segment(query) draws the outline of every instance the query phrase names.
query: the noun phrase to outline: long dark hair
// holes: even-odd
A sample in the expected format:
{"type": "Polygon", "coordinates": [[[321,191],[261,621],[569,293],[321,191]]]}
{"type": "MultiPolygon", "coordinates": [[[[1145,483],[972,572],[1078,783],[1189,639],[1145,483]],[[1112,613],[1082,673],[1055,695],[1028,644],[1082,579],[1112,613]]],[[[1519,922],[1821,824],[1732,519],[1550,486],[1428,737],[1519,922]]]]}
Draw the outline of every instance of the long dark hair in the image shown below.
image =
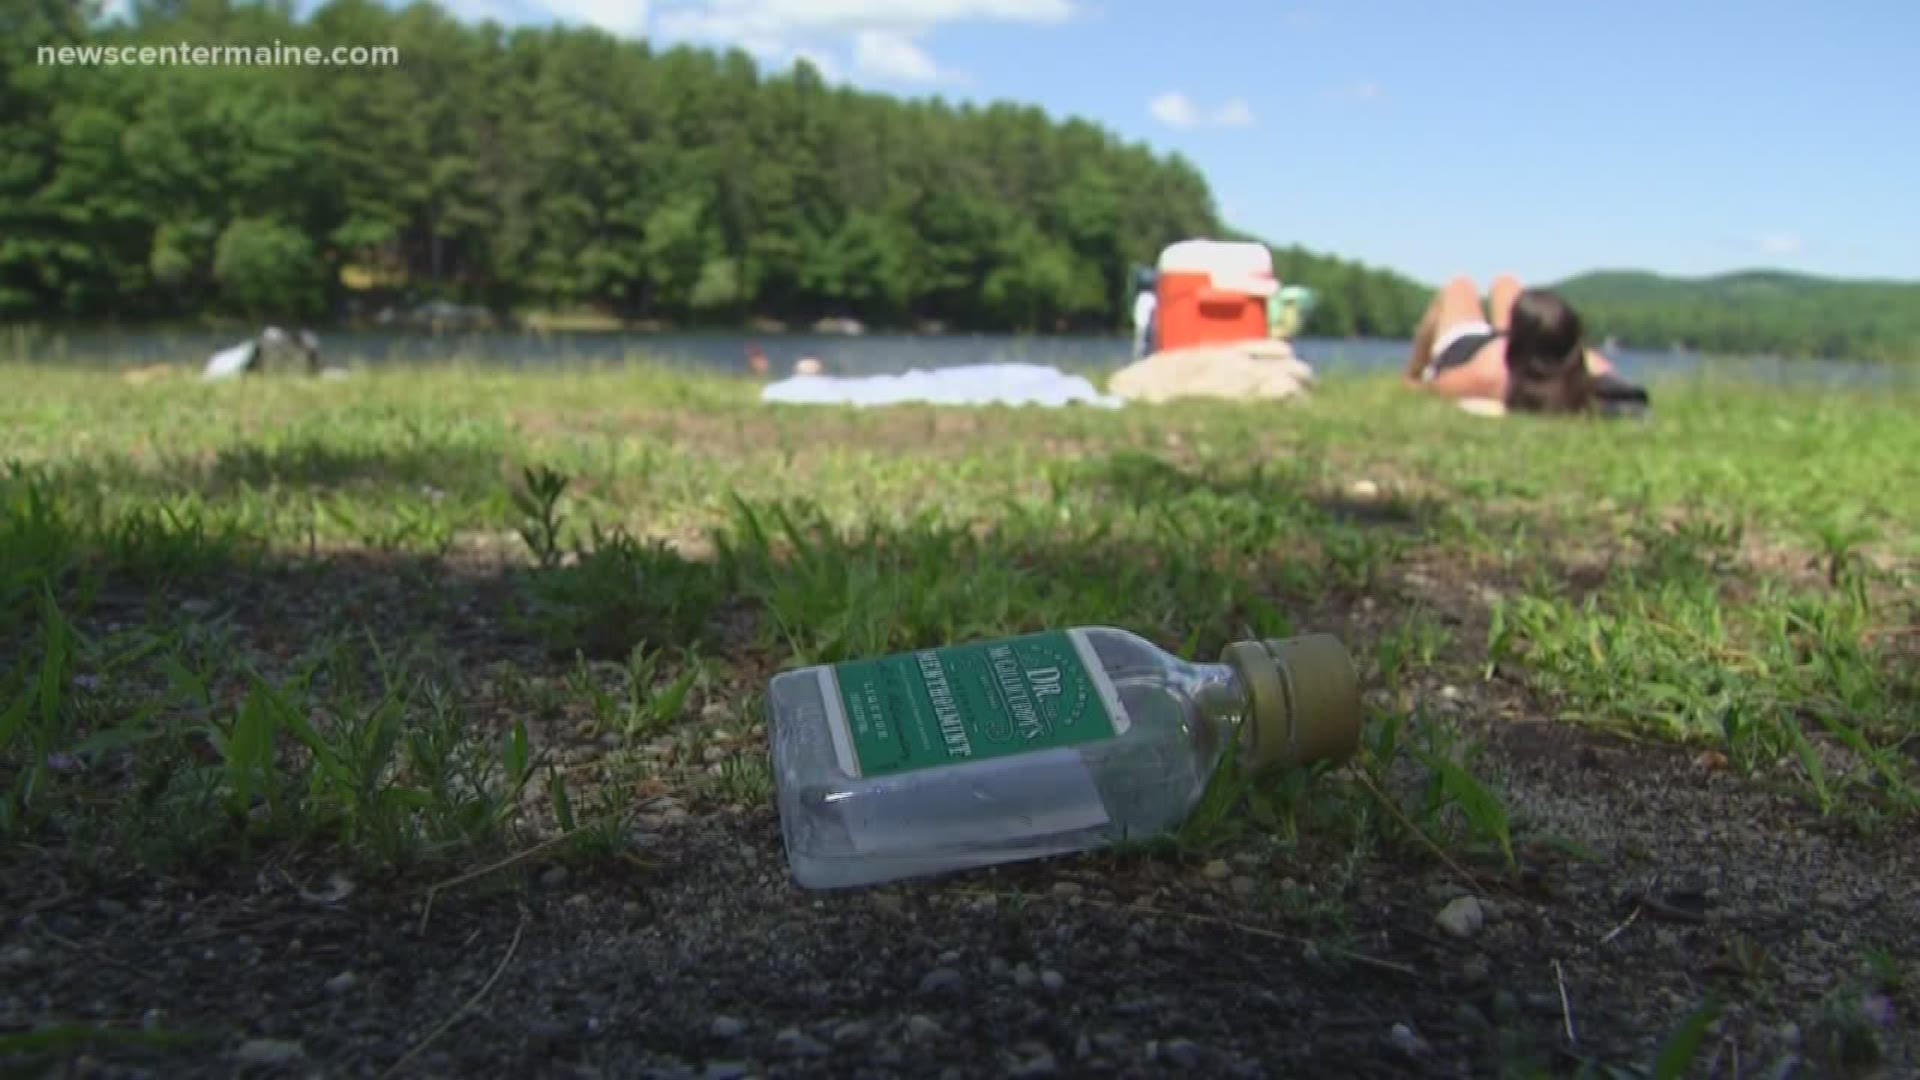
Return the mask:
{"type": "Polygon", "coordinates": [[[1578,314],[1562,297],[1548,290],[1529,290],[1522,292],[1513,305],[1507,339],[1506,359],[1508,375],[1507,407],[1511,411],[1544,412],[1585,412],[1596,402],[1593,385],[1587,366],[1583,324],[1578,314]]]}

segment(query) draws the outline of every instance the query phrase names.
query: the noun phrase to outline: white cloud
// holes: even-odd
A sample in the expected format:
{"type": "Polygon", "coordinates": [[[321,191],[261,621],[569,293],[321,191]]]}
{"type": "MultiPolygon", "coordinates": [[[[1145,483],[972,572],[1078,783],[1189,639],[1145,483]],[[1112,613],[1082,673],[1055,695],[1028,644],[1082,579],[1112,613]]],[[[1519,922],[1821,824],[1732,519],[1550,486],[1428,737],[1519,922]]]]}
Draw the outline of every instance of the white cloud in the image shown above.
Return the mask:
{"type": "Polygon", "coordinates": [[[1149,112],[1153,117],[1169,127],[1184,129],[1198,126],[1199,120],[1198,108],[1184,95],[1174,91],[1156,96],[1149,104],[1149,112]]]}
{"type": "Polygon", "coordinates": [[[1372,103],[1386,100],[1386,92],[1380,83],[1370,80],[1364,80],[1340,87],[1333,92],[1333,96],[1341,100],[1360,103],[1372,103]]]}
{"type": "Polygon", "coordinates": [[[1219,107],[1215,112],[1212,119],[1215,126],[1231,128],[1244,128],[1253,126],[1256,121],[1251,107],[1244,99],[1234,98],[1219,107]]]}
{"type": "Polygon", "coordinates": [[[1804,248],[1802,237],[1790,232],[1773,232],[1759,236],[1758,245],[1764,253],[1774,256],[1790,256],[1799,254],[1804,248]]]}
{"type": "Polygon", "coordinates": [[[1231,128],[1252,127],[1257,122],[1251,107],[1243,98],[1234,98],[1211,110],[1202,108],[1186,95],[1178,92],[1166,92],[1152,99],[1148,106],[1149,114],[1166,126],[1181,130],[1188,130],[1208,127],[1231,128]]]}
{"type": "MultiPolygon", "coordinates": [[[[856,72],[876,80],[905,83],[960,82],[963,76],[940,65],[924,43],[931,32],[950,24],[993,22],[1006,24],[1049,25],[1062,23],[1081,14],[1084,0],[660,0],[649,32],[662,39],[744,47],[763,60],[784,64],[804,55],[825,71],[837,67],[832,57],[848,56],[856,72]]],[[[616,0],[535,0],[552,5],[615,5],[616,0]]]]}
{"type": "Polygon", "coordinates": [[[1063,22],[1075,13],[1069,0],[677,0],[668,0],[658,18],[658,30],[666,36],[730,41],[753,35],[792,37],[815,35],[846,37],[876,31],[915,37],[942,24],[987,21],[1045,24],[1063,22]]]}
{"type": "MultiPolygon", "coordinates": [[[[561,20],[589,25],[620,35],[638,37],[646,32],[648,21],[648,0],[539,0],[539,6],[561,20]]],[[[464,0],[456,0],[454,11],[470,17],[499,17],[497,11],[502,5],[486,3],[472,4],[464,0]],[[487,14],[481,14],[472,8],[483,9],[487,14]]]]}
{"type": "Polygon", "coordinates": [[[688,36],[731,38],[750,32],[789,34],[812,32],[858,33],[863,30],[889,30],[912,35],[946,23],[992,21],[1018,23],[1060,23],[1075,15],[1074,0],[679,0],[661,13],[661,29],[667,33],[688,36]]]}
{"type": "Polygon", "coordinates": [[[548,18],[567,24],[591,26],[625,37],[742,48],[769,70],[784,70],[803,58],[812,63],[830,83],[843,81],[847,70],[880,82],[965,84],[965,76],[940,64],[927,48],[927,37],[946,25],[972,23],[1057,25],[1085,14],[1087,0],[443,0],[456,15],[472,21],[491,19],[510,25],[548,18]]]}
{"type": "Polygon", "coordinates": [[[937,64],[913,39],[902,33],[887,30],[865,29],[855,34],[854,58],[857,69],[866,74],[898,82],[929,83],[938,81],[942,74],[937,64]]]}

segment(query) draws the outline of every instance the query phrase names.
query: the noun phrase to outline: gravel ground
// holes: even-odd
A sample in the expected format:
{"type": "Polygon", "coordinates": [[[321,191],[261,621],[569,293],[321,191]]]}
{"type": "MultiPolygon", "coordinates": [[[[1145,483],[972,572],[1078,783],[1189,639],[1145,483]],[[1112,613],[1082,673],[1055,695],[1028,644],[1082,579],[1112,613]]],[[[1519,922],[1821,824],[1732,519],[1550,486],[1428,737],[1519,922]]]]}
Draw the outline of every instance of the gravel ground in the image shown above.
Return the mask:
{"type": "MultiPolygon", "coordinates": [[[[1428,852],[1373,853],[1343,873],[1344,848],[1310,839],[1290,849],[1252,845],[1211,858],[1088,855],[861,892],[806,893],[789,882],[772,809],[652,803],[626,856],[569,864],[536,854],[437,892],[432,878],[372,876],[294,855],[208,878],[83,878],[47,859],[13,858],[0,885],[0,1035],[56,1022],[206,1034],[205,1041],[177,1048],[97,1046],[58,1058],[47,1076],[656,1076],[660,1077],[1449,1076],[1570,1072],[1581,1060],[1642,1064],[1705,998],[1726,1003],[1693,1076],[1913,1075],[1920,1053],[1909,1019],[1920,1006],[1914,979],[1884,991],[1863,981],[1875,948],[1912,972],[1920,933],[1920,868],[1910,841],[1847,828],[1679,748],[1627,744],[1542,721],[1519,690],[1497,679],[1456,690],[1439,679],[1413,690],[1487,739],[1483,771],[1501,779],[1514,813],[1585,857],[1534,845],[1515,884],[1472,882],[1428,852]]],[[[363,582],[372,603],[403,599],[414,578],[363,582]]],[[[455,662],[477,669],[496,660],[483,634],[455,662]]],[[[263,604],[259,632],[298,636],[263,604]]]]}

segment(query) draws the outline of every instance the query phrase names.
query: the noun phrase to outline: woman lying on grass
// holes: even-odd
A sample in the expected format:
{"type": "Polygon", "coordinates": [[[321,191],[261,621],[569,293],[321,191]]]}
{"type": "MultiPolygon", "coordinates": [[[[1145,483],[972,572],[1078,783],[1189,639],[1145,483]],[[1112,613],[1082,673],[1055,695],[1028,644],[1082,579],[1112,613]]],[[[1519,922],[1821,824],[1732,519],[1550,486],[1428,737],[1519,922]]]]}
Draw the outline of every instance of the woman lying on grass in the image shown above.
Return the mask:
{"type": "Polygon", "coordinates": [[[1417,329],[1405,380],[1412,386],[1455,398],[1501,401],[1509,411],[1586,413],[1596,405],[1595,377],[1613,375],[1611,362],[1584,345],[1584,330],[1577,312],[1555,293],[1539,289],[1525,290],[1512,275],[1501,275],[1491,285],[1491,321],[1482,308],[1477,286],[1465,276],[1453,279],[1434,296],[1417,329]]]}

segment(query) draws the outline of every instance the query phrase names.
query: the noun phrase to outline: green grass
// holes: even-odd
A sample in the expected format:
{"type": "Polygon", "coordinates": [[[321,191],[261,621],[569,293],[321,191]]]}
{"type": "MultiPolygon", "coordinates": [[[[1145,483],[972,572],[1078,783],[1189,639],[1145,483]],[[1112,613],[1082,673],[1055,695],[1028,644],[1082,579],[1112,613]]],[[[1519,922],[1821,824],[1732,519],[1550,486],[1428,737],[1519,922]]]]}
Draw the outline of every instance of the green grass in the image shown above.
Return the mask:
{"type": "Polygon", "coordinates": [[[775,669],[1057,625],[1122,624],[1188,656],[1212,658],[1228,640],[1326,628],[1345,635],[1374,691],[1367,749],[1353,767],[1223,783],[1162,857],[1182,859],[1261,836],[1282,846],[1333,837],[1357,864],[1384,850],[1455,858],[1488,873],[1512,873],[1528,835],[1477,758],[1474,731],[1429,707],[1442,684],[1509,694],[1537,716],[1720,753],[1737,772],[1802,793],[1813,810],[1874,824],[1914,814],[1920,435],[1911,396],[1807,395],[1722,385],[1664,390],[1652,424],[1476,420],[1378,381],[1332,380],[1301,406],[1190,405],[1108,412],[774,410],[757,405],[747,384],[643,369],[545,375],[451,368],[360,375],[349,381],[127,385],[105,374],[8,367],[0,538],[0,842],[157,864],[337,851],[384,866],[458,858],[577,828],[585,850],[619,852],[618,825],[645,794],[715,805],[765,805],[771,792],[757,694],[775,669]]]}

